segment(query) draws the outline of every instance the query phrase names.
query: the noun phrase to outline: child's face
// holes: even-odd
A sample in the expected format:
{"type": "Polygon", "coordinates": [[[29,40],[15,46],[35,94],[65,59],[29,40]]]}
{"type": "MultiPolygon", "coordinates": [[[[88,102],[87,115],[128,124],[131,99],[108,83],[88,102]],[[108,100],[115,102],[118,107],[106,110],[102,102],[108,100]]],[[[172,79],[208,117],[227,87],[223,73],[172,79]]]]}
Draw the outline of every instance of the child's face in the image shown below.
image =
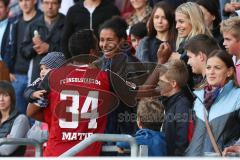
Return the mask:
{"type": "Polygon", "coordinates": [[[131,40],[132,46],[136,51],[137,46],[138,47],[140,40],[140,39],[135,36],[131,34],[131,40]]]}
{"type": "Polygon", "coordinates": [[[230,55],[231,54],[238,56],[240,55],[240,40],[236,39],[231,32],[223,32],[224,43],[223,44],[226,49],[230,55]]]}
{"type": "Polygon", "coordinates": [[[160,93],[162,96],[166,96],[168,97],[172,95],[172,92],[174,88],[173,87],[171,83],[171,81],[170,81],[166,78],[165,74],[161,76],[160,76],[158,84],[160,89],[160,93]]]}
{"type": "Polygon", "coordinates": [[[50,70],[51,71],[52,70],[45,65],[43,64],[41,65],[40,66],[40,78],[43,79],[44,79],[44,78],[47,74],[50,70]]]}

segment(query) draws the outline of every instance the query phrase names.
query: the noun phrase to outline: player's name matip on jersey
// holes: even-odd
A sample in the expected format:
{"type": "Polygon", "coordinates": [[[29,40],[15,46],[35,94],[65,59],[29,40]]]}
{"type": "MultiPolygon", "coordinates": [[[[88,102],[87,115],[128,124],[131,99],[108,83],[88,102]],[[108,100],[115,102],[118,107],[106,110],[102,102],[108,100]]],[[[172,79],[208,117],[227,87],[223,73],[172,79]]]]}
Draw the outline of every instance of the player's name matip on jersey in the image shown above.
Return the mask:
{"type": "MultiPolygon", "coordinates": [[[[58,156],[60,155],[92,134],[97,133],[104,133],[107,125],[107,113],[111,112],[118,104],[118,100],[114,94],[109,91],[110,86],[107,72],[96,69],[92,69],[85,67],[69,66],[65,66],[52,71],[49,77],[49,81],[50,91],[48,96],[49,102],[49,106],[44,110],[45,115],[44,119],[49,125],[49,139],[44,154],[46,156],[58,156]]],[[[77,156],[96,156],[100,154],[101,148],[101,143],[98,142],[91,145],[84,150],[78,153],[77,156]]]]}

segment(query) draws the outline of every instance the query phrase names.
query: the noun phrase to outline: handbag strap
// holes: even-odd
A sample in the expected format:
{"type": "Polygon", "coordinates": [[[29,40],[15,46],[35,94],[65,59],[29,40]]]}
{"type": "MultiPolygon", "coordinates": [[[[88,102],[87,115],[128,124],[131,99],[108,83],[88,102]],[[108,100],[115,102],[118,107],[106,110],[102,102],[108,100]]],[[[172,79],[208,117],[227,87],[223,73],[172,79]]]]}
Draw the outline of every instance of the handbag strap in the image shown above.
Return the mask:
{"type": "Polygon", "coordinates": [[[219,154],[221,157],[222,155],[222,153],[220,149],[217,144],[211,129],[208,121],[206,110],[207,109],[203,108],[204,112],[204,117],[207,130],[207,132],[209,136],[211,143],[215,152],[219,154]]]}

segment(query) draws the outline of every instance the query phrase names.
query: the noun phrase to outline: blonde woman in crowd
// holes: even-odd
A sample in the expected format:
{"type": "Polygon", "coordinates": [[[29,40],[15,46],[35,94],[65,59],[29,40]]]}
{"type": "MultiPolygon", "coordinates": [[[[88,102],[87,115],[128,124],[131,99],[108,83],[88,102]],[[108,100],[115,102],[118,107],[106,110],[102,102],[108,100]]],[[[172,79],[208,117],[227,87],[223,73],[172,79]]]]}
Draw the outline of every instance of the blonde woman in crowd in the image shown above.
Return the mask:
{"type": "MultiPolygon", "coordinates": [[[[187,63],[188,59],[188,57],[184,48],[185,43],[191,38],[194,36],[201,34],[207,35],[211,37],[212,37],[212,35],[210,31],[206,25],[203,14],[198,4],[191,2],[186,2],[188,3],[184,3],[178,7],[177,8],[175,12],[176,28],[178,32],[178,34],[176,44],[176,52],[171,55],[171,59],[180,59],[187,63]]],[[[189,83],[190,87],[192,87],[201,80],[201,76],[200,78],[196,76],[194,76],[191,71],[190,74],[190,78],[189,83]]]]}
{"type": "Polygon", "coordinates": [[[211,36],[211,34],[209,30],[205,24],[204,17],[202,12],[198,4],[191,2],[186,2],[188,3],[184,3],[178,7],[177,8],[175,12],[176,28],[178,32],[177,40],[176,45],[177,50],[179,54],[183,54],[184,51],[182,51],[185,41],[196,35],[201,34],[205,34],[211,36]]]}

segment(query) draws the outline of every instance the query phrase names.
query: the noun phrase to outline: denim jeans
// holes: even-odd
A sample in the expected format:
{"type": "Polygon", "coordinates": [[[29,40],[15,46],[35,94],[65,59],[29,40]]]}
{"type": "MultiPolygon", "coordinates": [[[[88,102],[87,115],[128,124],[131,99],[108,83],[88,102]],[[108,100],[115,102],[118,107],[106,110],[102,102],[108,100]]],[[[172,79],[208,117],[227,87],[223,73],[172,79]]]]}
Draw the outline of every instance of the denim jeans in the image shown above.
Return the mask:
{"type": "Polygon", "coordinates": [[[15,74],[16,78],[16,80],[12,82],[12,84],[15,90],[16,96],[16,106],[19,112],[23,114],[26,114],[27,104],[28,104],[26,100],[23,95],[25,88],[26,90],[28,79],[27,75],[25,75],[15,74]]]}

